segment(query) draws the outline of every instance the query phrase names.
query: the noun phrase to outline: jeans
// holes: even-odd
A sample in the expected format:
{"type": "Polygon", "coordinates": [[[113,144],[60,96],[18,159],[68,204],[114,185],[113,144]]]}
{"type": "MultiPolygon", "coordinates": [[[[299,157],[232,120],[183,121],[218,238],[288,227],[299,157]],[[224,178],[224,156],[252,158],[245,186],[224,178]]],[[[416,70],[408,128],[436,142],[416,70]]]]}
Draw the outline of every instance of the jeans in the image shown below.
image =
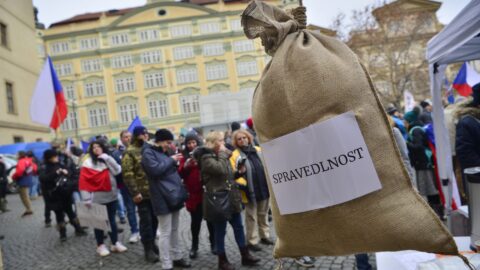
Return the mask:
{"type": "Polygon", "coordinates": [[[158,226],[158,222],[157,218],[154,214],[150,199],[144,199],[137,205],[138,209],[139,217],[139,229],[141,240],[143,244],[151,243],[155,241],[157,228],[158,226]]]}
{"type": "Polygon", "coordinates": [[[118,215],[120,219],[125,219],[125,207],[123,197],[121,193],[119,191],[117,195],[118,207],[118,215]]]}
{"type": "Polygon", "coordinates": [[[369,263],[369,258],[367,254],[355,254],[356,261],[357,265],[357,269],[360,270],[371,270],[372,268],[372,267],[369,263]]]}
{"type": "MultiPolygon", "coordinates": [[[[118,202],[116,200],[114,201],[106,204],[108,216],[108,219],[110,223],[111,228],[111,232],[109,232],[110,237],[113,245],[118,241],[118,234],[116,221],[115,219],[117,207],[118,202]]],[[[104,242],[104,231],[102,230],[96,229],[94,230],[96,241],[98,246],[102,245],[104,242]]]]}
{"type": "Polygon", "coordinates": [[[122,195],[127,214],[127,217],[130,227],[132,235],[134,233],[138,233],[139,231],[136,213],[136,207],[128,190],[126,187],[119,188],[122,195]]]}
{"type": "MultiPolygon", "coordinates": [[[[244,227],[243,227],[241,215],[240,213],[236,213],[232,215],[232,219],[228,221],[231,225],[233,229],[236,242],[239,248],[243,248],[246,246],[245,241],[244,227]]],[[[225,238],[226,232],[227,220],[223,221],[214,223],[214,229],[216,246],[216,250],[219,255],[225,253],[225,238]]]]}
{"type": "Polygon", "coordinates": [[[33,176],[32,177],[32,185],[30,186],[29,195],[31,197],[36,197],[38,196],[39,184],[39,177],[35,175],[33,176]]]}
{"type": "Polygon", "coordinates": [[[176,211],[169,214],[163,215],[158,216],[158,223],[160,232],[159,243],[160,258],[162,263],[162,269],[169,269],[173,268],[173,260],[180,260],[183,256],[180,243],[180,237],[178,228],[179,226],[179,218],[180,212],[176,211]],[[170,251],[173,254],[170,257],[170,251]]]}
{"type": "MultiPolygon", "coordinates": [[[[203,217],[202,204],[199,204],[195,210],[196,211],[190,212],[191,218],[191,227],[192,241],[192,245],[191,249],[194,250],[198,250],[199,246],[199,236],[203,219],[203,217]]],[[[210,245],[213,247],[215,243],[214,232],[214,227],[212,223],[207,221],[207,228],[208,226],[210,245]]]]}

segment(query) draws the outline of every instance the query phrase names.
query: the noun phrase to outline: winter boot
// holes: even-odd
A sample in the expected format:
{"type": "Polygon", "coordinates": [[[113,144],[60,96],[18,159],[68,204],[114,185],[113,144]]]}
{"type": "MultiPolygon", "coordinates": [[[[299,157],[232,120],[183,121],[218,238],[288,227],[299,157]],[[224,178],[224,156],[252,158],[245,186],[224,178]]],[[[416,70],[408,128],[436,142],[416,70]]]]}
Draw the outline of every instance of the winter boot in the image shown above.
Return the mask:
{"type": "Polygon", "coordinates": [[[227,258],[225,253],[222,253],[218,254],[218,269],[221,270],[235,270],[234,266],[230,264],[230,263],[227,258]]]}
{"type": "Polygon", "coordinates": [[[0,199],[0,212],[4,213],[9,211],[9,209],[7,209],[7,200],[5,198],[1,198],[3,199],[0,199]]]}
{"type": "Polygon", "coordinates": [[[86,236],[87,234],[87,233],[81,226],[79,222],[78,218],[76,218],[70,222],[71,224],[75,229],[75,235],[78,236],[86,236]]]}
{"type": "Polygon", "coordinates": [[[65,223],[59,223],[58,225],[57,223],[57,228],[59,232],[60,236],[60,240],[61,242],[65,242],[67,240],[66,231],[66,227],[65,223]]]}
{"type": "Polygon", "coordinates": [[[244,248],[240,248],[242,265],[247,266],[254,266],[261,260],[257,258],[252,256],[249,252],[247,247],[242,247],[244,248]]]}
{"type": "Polygon", "coordinates": [[[143,243],[145,255],[145,260],[150,263],[155,263],[159,261],[159,258],[157,254],[155,254],[154,249],[155,244],[154,241],[149,241],[143,243]]]}

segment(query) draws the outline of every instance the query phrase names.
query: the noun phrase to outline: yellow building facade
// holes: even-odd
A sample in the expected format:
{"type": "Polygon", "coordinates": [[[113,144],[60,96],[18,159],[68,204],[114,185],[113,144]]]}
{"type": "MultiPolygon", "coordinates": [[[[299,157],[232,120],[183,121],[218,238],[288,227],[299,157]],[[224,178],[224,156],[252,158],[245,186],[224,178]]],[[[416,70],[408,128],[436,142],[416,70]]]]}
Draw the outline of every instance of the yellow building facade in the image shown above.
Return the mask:
{"type": "Polygon", "coordinates": [[[31,97],[39,74],[40,64],[37,60],[37,52],[35,38],[35,24],[32,0],[20,0],[18,1],[0,1],[0,135],[0,145],[21,142],[33,142],[39,140],[47,141],[51,138],[50,129],[32,123],[30,119],[29,109],[31,97]]]}
{"type": "MultiPolygon", "coordinates": [[[[151,0],[144,6],[122,10],[115,10],[79,15],[52,25],[42,32],[45,49],[52,59],[69,105],[69,114],[62,126],[62,136],[83,139],[99,134],[105,134],[110,137],[117,137],[120,131],[127,128],[137,114],[148,129],[167,128],[178,134],[183,129],[200,124],[200,110],[199,97],[226,91],[233,92],[252,90],[256,85],[269,58],[264,52],[260,40],[248,40],[244,35],[239,16],[246,6],[246,1],[197,1],[183,2],[151,0]]],[[[296,5],[298,1],[284,0],[270,0],[271,4],[286,7],[296,5]]]]}

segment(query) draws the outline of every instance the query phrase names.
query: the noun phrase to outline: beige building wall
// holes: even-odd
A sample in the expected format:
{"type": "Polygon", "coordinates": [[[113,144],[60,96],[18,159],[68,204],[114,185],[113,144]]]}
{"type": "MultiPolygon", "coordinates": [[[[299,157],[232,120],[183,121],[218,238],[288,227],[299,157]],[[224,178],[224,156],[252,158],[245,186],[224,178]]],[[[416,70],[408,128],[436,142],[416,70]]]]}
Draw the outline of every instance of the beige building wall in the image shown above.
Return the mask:
{"type": "MultiPolygon", "coordinates": [[[[32,142],[38,139],[49,140],[51,137],[49,129],[35,124],[30,121],[29,108],[31,98],[39,72],[40,67],[37,54],[34,17],[32,0],[18,0],[14,1],[0,1],[0,23],[2,27],[6,28],[6,44],[0,43],[0,145],[22,141],[27,142],[32,142]],[[10,88],[13,95],[13,111],[11,106],[8,106],[7,94],[10,88]]],[[[8,97],[11,97],[10,92],[8,97]]]]}

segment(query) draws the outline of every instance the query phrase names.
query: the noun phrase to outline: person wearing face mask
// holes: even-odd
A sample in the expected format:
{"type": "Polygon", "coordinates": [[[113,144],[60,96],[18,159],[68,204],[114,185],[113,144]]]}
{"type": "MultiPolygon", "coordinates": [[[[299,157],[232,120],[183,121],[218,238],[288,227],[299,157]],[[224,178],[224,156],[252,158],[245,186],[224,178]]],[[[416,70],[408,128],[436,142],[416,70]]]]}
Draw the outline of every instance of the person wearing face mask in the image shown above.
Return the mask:
{"type": "Polygon", "coordinates": [[[159,242],[160,259],[162,264],[162,269],[173,269],[173,267],[188,268],[191,266],[189,262],[183,258],[183,254],[180,241],[179,227],[180,211],[184,204],[185,200],[180,197],[172,197],[178,194],[166,193],[164,188],[167,183],[176,189],[182,188],[182,184],[181,179],[177,171],[177,165],[183,154],[177,154],[169,155],[169,153],[174,152],[174,136],[168,129],[159,129],[155,134],[155,139],[153,147],[148,145],[142,150],[142,164],[148,179],[152,206],[154,212],[158,219],[158,225],[160,233],[159,242]],[[176,200],[178,203],[171,203],[176,200]]]}

